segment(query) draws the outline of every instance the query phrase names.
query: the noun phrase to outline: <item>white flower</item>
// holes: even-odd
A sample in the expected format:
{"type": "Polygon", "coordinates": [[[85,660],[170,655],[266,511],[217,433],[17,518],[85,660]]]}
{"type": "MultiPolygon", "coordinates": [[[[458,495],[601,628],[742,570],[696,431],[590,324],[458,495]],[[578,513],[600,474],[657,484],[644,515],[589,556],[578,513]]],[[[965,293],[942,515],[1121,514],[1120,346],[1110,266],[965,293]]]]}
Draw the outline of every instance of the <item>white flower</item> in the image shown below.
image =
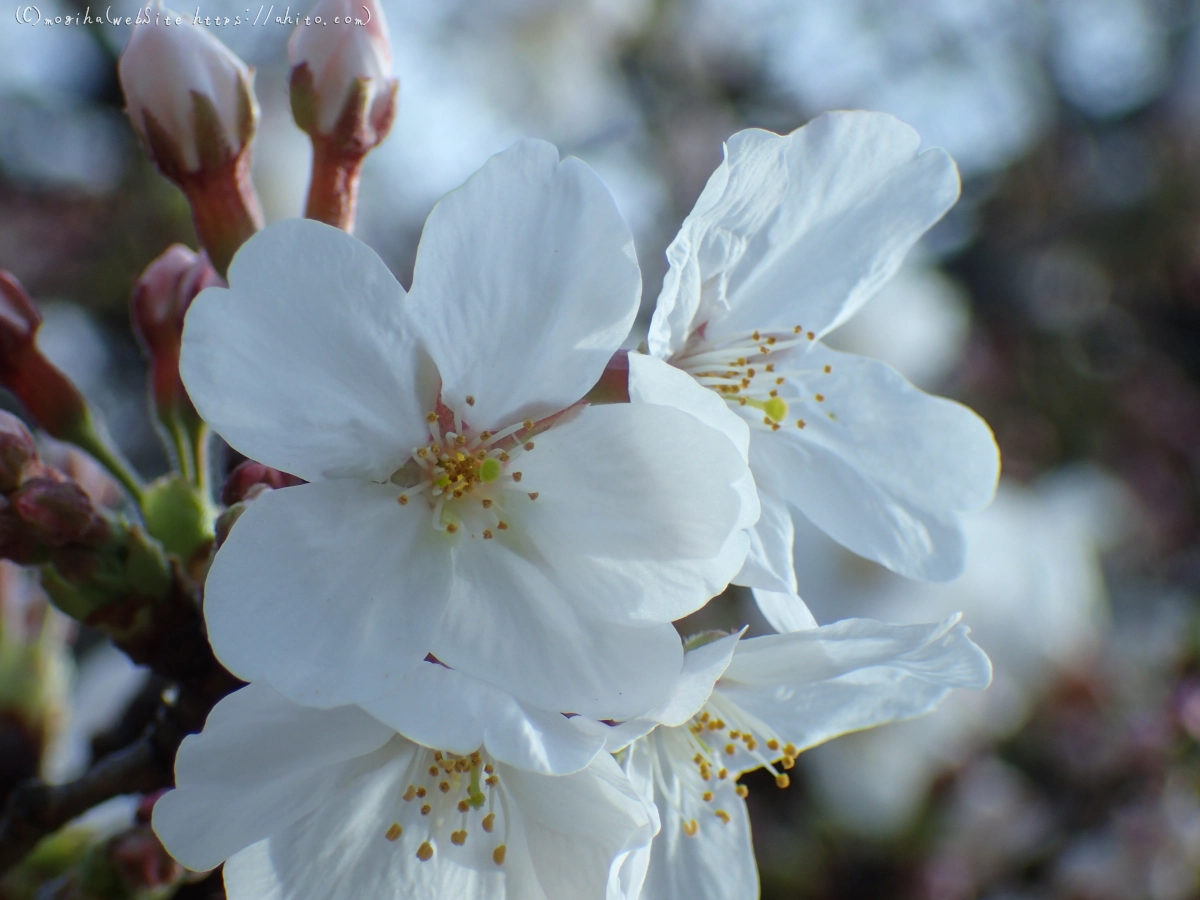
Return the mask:
{"type": "Polygon", "coordinates": [[[319,0],[307,18],[321,17],[321,24],[298,24],[288,44],[288,59],[292,68],[307,65],[317,106],[317,131],[326,134],[331,132],[356,90],[362,90],[362,108],[367,120],[373,122],[389,112],[397,81],[392,73],[391,46],[383,10],[375,0],[319,0]]]}
{"type": "MultiPolygon", "coordinates": [[[[507,744],[457,745],[455,751],[435,750],[409,740],[354,706],[320,710],[295,705],[265,685],[252,684],[222,700],[213,710],[203,732],[184,740],[176,762],[176,789],[160,798],[154,809],[154,828],[171,854],[190,869],[207,870],[224,861],[224,878],[229,900],[369,900],[405,896],[434,900],[559,900],[563,898],[603,898],[614,861],[647,844],[657,826],[654,810],[639,796],[610,755],[603,753],[574,774],[551,776],[512,765],[527,761],[529,741],[518,747],[519,730],[510,729],[507,744]]],[[[450,704],[466,696],[460,685],[441,685],[440,696],[450,704]]],[[[472,719],[472,711],[445,707],[442,718],[472,719]]]]}
{"type": "Polygon", "coordinates": [[[253,136],[259,112],[251,89],[252,74],[245,64],[209,31],[161,5],[161,0],[156,0],[133,30],[119,63],[119,77],[126,101],[128,115],[156,163],[165,170],[195,172],[237,155],[253,136]]]}
{"type": "Polygon", "coordinates": [[[192,304],[185,326],[181,370],[194,405],[228,442],[246,455],[312,483],[267,493],[248,508],[217,555],[206,582],[206,616],[215,653],[239,677],[266,681],[294,701],[327,707],[376,699],[429,653],[457,670],[477,675],[540,707],[604,718],[635,716],[664,698],[679,672],[683,650],[670,622],[700,607],[740,570],[757,507],[741,446],[735,446],[738,418],[669,366],[650,360],[632,390],[647,401],[600,406],[579,405],[627,333],[638,306],[641,282],[630,235],[598,177],[578,159],[561,161],[551,145],[530,140],[500,154],[432,211],[421,240],[410,294],[405,292],[370,248],[333,228],[303,220],[277,223],[248,242],[230,267],[230,290],[208,289],[192,304]],[[654,400],[658,390],[670,390],[672,406],[654,400]],[[724,416],[716,430],[701,419],[724,416]]]}
{"type": "Polygon", "coordinates": [[[753,900],[758,897],[758,879],[740,775],[764,766],[773,772],[780,787],[789,786],[789,770],[800,752],[839,735],[927,713],[953,688],[986,688],[992,672],[987,657],[967,638],[968,630],[953,616],[938,625],[894,626],[868,620],[847,619],[821,628],[743,640],[733,635],[689,651],[677,692],[667,704],[641,720],[617,726],[610,743],[656,725],[660,726],[630,745],[623,765],[640,791],[657,805],[662,826],[650,849],[630,853],[613,885],[626,900],[668,900],[679,897],[719,900],[753,900]]]}
{"type": "Polygon", "coordinates": [[[739,583],[788,594],[796,591],[791,559],[791,505],[845,546],[910,577],[945,581],[961,571],[964,550],[958,515],[990,502],[998,474],[998,453],[989,428],[977,415],[959,404],[922,393],[881,362],[830,350],[819,339],[850,317],[896,271],[912,244],[956,201],[960,185],[953,161],[940,149],[917,153],[920,141],[915,131],[887,115],[868,113],[828,113],[785,137],[754,129],[738,133],[667,253],[670,265],[649,332],[648,349],[724,397],[751,425],[750,460],[763,509],[739,583]]]}

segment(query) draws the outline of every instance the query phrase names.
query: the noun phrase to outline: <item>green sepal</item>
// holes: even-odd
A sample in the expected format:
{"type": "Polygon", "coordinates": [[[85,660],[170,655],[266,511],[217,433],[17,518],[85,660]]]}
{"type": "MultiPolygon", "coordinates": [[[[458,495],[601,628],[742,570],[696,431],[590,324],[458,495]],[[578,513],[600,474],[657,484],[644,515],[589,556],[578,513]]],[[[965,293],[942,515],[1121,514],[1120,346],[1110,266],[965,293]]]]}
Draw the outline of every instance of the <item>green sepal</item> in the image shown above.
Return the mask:
{"type": "Polygon", "coordinates": [[[182,475],[168,475],[153,482],[146,489],[143,507],[143,515],[148,533],[159,541],[168,552],[173,553],[186,562],[210,545],[214,536],[213,527],[214,511],[205,492],[182,475]]]}

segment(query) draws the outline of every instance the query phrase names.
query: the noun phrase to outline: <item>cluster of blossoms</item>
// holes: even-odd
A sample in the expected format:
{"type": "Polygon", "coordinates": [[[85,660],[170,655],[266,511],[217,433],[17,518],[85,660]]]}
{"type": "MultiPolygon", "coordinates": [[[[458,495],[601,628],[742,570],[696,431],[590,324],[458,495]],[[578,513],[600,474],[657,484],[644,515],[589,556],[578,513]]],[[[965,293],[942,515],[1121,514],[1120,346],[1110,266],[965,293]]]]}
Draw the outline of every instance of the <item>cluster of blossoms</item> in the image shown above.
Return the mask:
{"type": "MultiPolygon", "coordinates": [[[[986,506],[995,490],[999,457],[988,427],[966,407],[922,393],[881,362],[834,351],[821,342],[891,277],[914,242],[955,202],[960,185],[953,161],[893,118],[873,113],[829,113],[786,137],[754,129],[737,134],[674,242],[645,350],[623,351],[643,290],[631,234],[596,173],[542,141],[525,141],[494,157],[431,211],[421,238],[409,292],[351,231],[361,158],[387,135],[397,98],[382,12],[372,6],[369,28],[299,29],[291,43],[293,112],[315,144],[307,217],[263,228],[246,169],[257,113],[247,68],[200,27],[137,27],[120,65],[131,118],[161,170],[188,193],[208,258],[176,250],[143,279],[143,293],[161,300],[140,327],[155,364],[155,407],[175,450],[180,476],[149,494],[127,477],[153,536],[204,586],[203,617],[216,659],[247,685],[222,698],[176,758],[176,789],[156,801],[153,826],[172,856],[194,871],[223,867],[231,900],[347,897],[754,898],[758,889],[742,775],[764,767],[786,788],[797,754],[836,735],[926,713],[952,688],[985,688],[991,665],[956,618],[920,627],[848,619],[818,628],[796,591],[792,516],[802,514],[846,547],[913,578],[948,580],[963,566],[960,513],[986,506]],[[675,625],[733,584],[749,586],[775,635],[681,634],[675,625]],[[208,426],[248,460],[229,480],[219,518],[206,484],[208,426]],[[208,524],[181,527],[185,506],[208,524]]],[[[350,11],[342,0],[321,0],[324,19],[350,11]]]]}

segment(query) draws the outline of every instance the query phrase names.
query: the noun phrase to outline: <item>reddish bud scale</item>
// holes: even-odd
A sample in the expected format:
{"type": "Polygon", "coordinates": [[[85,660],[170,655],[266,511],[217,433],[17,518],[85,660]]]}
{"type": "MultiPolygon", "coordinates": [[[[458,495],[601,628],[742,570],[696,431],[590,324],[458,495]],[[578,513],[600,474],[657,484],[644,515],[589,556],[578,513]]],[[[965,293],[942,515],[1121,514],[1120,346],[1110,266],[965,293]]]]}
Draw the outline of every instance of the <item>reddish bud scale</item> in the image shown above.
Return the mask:
{"type": "Polygon", "coordinates": [[[17,515],[41,541],[52,547],[62,547],[74,542],[96,547],[105,541],[110,532],[107,523],[97,515],[90,498],[80,487],[72,482],[49,476],[40,476],[27,480],[9,499],[17,515]]]}
{"type": "Polygon", "coordinates": [[[305,483],[302,479],[251,460],[246,460],[237,466],[228,476],[221,490],[221,500],[224,505],[230,506],[248,499],[248,495],[255,486],[262,485],[275,489],[293,486],[305,483]]]}
{"type": "Polygon", "coordinates": [[[37,467],[37,449],[31,434],[21,421],[10,413],[0,411],[0,493],[6,494],[16,489],[37,467]]]}
{"type": "Polygon", "coordinates": [[[66,375],[43,356],[37,346],[36,337],[42,318],[34,303],[15,278],[8,272],[0,271],[0,384],[15,394],[38,425],[55,437],[69,437],[76,433],[88,417],[88,408],[83,397],[66,375]]]}

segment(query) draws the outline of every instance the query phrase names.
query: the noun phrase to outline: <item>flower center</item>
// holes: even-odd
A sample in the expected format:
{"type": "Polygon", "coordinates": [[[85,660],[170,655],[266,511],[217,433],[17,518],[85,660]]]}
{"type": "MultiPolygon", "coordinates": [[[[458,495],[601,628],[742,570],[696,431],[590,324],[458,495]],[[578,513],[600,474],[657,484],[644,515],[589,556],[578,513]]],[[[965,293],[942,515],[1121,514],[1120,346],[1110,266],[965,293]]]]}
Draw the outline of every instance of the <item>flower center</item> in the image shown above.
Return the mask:
{"type": "Polygon", "coordinates": [[[439,852],[451,854],[465,864],[475,868],[504,864],[508,834],[508,801],[495,766],[482,751],[463,756],[419,748],[404,781],[407,787],[396,801],[395,820],[385,830],[383,836],[390,842],[406,845],[423,862],[431,860],[439,852]]]}
{"type": "MultiPolygon", "coordinates": [[[[829,375],[831,367],[827,365],[819,370],[781,368],[772,355],[816,341],[815,333],[797,325],[788,333],[769,333],[757,331],[733,335],[716,343],[696,340],[671,360],[672,364],[690,374],[701,384],[717,392],[732,405],[761,412],[761,418],[749,417],[751,422],[774,431],[781,430],[789,416],[793,404],[808,401],[801,391],[791,390],[787,400],[780,391],[794,379],[822,372],[829,375]]],[[[824,393],[814,393],[811,399],[818,403],[825,403],[824,393]]],[[[807,423],[801,418],[795,420],[794,426],[803,430],[807,423]]]]}
{"type": "MultiPolygon", "coordinates": [[[[444,431],[441,415],[431,410],[426,417],[429,428],[429,444],[414,449],[411,458],[389,478],[401,491],[397,499],[402,506],[422,497],[431,511],[433,529],[448,534],[467,533],[473,538],[492,539],[511,526],[504,513],[512,512],[514,502],[536,500],[539,493],[518,488],[524,473],[515,465],[520,456],[535,449],[531,437],[536,424],[530,419],[496,432],[475,432],[463,421],[462,410],[458,408],[444,431]]],[[[467,406],[473,405],[473,398],[467,397],[467,406]]]]}
{"type": "Polygon", "coordinates": [[[770,729],[727,699],[714,692],[705,707],[688,724],[667,730],[670,757],[689,768],[694,768],[692,784],[698,784],[700,805],[685,797],[675,811],[682,817],[684,833],[693,837],[700,831],[701,821],[695,810],[702,808],[724,824],[731,822],[731,813],[717,805],[718,795],[727,784],[732,784],[738,796],[744,799],[749,793],[748,787],[736,782],[742,774],[763,767],[773,772],[778,788],[790,786],[790,776],[784,771],[793,768],[798,751],[793,744],[784,742],[770,729]]]}

